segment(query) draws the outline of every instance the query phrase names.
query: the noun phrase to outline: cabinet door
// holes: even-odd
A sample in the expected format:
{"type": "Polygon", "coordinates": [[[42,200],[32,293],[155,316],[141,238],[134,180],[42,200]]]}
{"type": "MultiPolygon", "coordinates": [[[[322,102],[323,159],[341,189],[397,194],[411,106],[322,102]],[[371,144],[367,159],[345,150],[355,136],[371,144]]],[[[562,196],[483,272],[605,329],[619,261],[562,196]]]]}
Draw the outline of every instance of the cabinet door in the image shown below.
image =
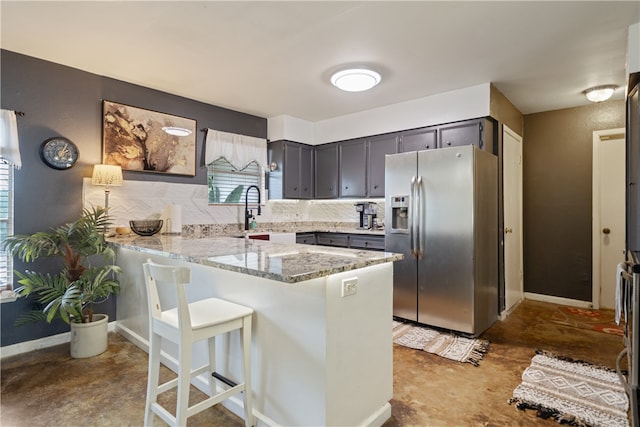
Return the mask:
{"type": "Polygon", "coordinates": [[[338,162],[339,158],[338,153],[339,151],[337,142],[323,145],[316,146],[315,155],[315,197],[319,199],[328,198],[338,198],[338,182],[339,178],[338,171],[339,171],[338,162]]]}
{"type": "Polygon", "coordinates": [[[475,120],[466,122],[442,126],[438,128],[438,148],[444,148],[456,146],[472,145],[476,145],[480,148],[484,148],[484,144],[482,136],[482,132],[483,128],[482,124],[483,120],[475,120]]]}
{"type": "Polygon", "coordinates": [[[301,145],[300,148],[299,173],[300,177],[299,184],[300,192],[299,197],[302,199],[313,199],[313,191],[314,173],[313,156],[314,152],[313,147],[305,145],[301,145]]]}
{"type": "Polygon", "coordinates": [[[360,140],[340,142],[340,197],[366,197],[367,151],[365,138],[360,140]]]}
{"type": "Polygon", "coordinates": [[[400,140],[399,152],[419,151],[437,148],[437,144],[436,135],[437,133],[435,128],[424,128],[401,133],[400,140]]]}
{"type": "Polygon", "coordinates": [[[284,198],[290,198],[295,199],[300,198],[301,193],[300,190],[300,157],[301,147],[297,144],[285,142],[284,145],[284,170],[283,174],[284,198]]]}
{"type": "Polygon", "coordinates": [[[385,197],[385,156],[388,154],[394,154],[398,152],[398,136],[394,134],[373,138],[368,141],[368,159],[367,164],[368,176],[367,191],[368,197],[385,197]]]}
{"type": "Polygon", "coordinates": [[[314,233],[297,233],[296,236],[296,243],[300,244],[304,244],[315,245],[316,243],[316,234],[314,233]]]}
{"type": "Polygon", "coordinates": [[[317,245],[326,246],[344,247],[348,247],[348,234],[332,233],[317,233],[316,241],[317,245]]]}

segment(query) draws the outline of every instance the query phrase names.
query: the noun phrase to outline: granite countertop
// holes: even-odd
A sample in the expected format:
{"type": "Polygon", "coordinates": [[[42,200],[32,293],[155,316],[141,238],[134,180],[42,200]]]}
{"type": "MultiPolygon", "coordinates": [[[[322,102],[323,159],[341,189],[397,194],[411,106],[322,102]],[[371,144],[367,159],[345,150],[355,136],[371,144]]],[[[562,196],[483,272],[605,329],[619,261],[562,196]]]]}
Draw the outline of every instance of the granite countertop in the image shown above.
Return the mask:
{"type": "Polygon", "coordinates": [[[354,270],[373,265],[401,260],[403,255],[393,253],[297,244],[284,244],[243,238],[227,237],[215,237],[192,239],[176,235],[160,235],[142,237],[132,234],[127,236],[118,236],[107,239],[115,246],[137,251],[200,264],[288,283],[295,283],[341,272],[354,270]]]}

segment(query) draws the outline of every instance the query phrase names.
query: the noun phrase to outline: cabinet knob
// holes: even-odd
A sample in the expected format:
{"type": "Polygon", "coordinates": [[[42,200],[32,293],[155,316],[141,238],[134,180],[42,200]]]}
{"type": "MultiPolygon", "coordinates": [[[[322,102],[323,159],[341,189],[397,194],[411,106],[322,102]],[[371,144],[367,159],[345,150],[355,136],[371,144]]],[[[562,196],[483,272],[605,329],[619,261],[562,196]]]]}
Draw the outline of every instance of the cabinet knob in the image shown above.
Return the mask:
{"type": "Polygon", "coordinates": [[[349,189],[348,188],[348,186],[345,186],[345,190],[349,189]]]}
{"type": "Polygon", "coordinates": [[[450,146],[453,144],[449,141],[448,141],[445,143],[449,146],[450,146]]]}
{"type": "Polygon", "coordinates": [[[297,191],[297,187],[294,187],[293,190],[296,191],[297,191]]]}
{"type": "Polygon", "coordinates": [[[334,187],[332,186],[330,186],[330,190],[333,191],[334,187]]]}
{"type": "Polygon", "coordinates": [[[428,145],[425,145],[425,148],[428,149],[430,148],[430,145],[426,144],[428,145]]]}
{"type": "Polygon", "coordinates": [[[378,185],[374,185],[374,187],[372,188],[377,189],[378,187],[378,185]]]}

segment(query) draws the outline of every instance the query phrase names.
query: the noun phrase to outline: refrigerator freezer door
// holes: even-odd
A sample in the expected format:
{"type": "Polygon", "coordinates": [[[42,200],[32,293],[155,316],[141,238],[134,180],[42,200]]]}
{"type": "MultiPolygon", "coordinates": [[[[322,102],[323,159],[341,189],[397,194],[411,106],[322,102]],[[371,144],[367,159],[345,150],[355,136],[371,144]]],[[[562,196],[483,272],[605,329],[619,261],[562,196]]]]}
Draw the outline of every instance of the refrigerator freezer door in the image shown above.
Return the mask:
{"type": "Polygon", "coordinates": [[[416,261],[411,254],[411,248],[410,235],[414,220],[413,216],[411,184],[412,178],[415,178],[417,167],[417,152],[408,152],[399,154],[387,155],[385,162],[385,217],[387,222],[392,221],[393,215],[393,206],[397,206],[398,212],[405,203],[408,208],[403,210],[401,215],[408,215],[406,222],[407,227],[401,226],[393,227],[386,223],[385,251],[404,254],[404,259],[394,263],[393,315],[405,319],[417,321],[417,266],[416,261]]]}

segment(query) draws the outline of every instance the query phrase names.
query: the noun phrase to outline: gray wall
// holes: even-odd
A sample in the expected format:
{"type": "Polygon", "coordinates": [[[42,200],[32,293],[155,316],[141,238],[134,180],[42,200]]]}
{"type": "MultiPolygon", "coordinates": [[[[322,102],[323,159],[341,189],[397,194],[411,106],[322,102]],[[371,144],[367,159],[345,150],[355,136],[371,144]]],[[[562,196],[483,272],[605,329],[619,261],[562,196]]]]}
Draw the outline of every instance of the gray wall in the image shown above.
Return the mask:
{"type": "Polygon", "coordinates": [[[527,115],[524,119],[523,166],[524,252],[524,282],[525,292],[556,296],[579,300],[591,301],[592,285],[591,231],[592,203],[592,135],[594,131],[624,127],[625,121],[625,101],[609,101],[599,104],[527,115]]]}
{"type": "MultiPolygon", "coordinates": [[[[75,219],[82,211],[82,178],[91,176],[93,165],[101,162],[102,144],[102,99],[197,120],[198,129],[209,128],[263,138],[267,136],[267,119],[237,112],[97,75],[4,50],[0,51],[2,108],[24,112],[25,116],[17,118],[23,168],[15,173],[15,233],[24,234],[46,229],[75,219]],[[79,147],[80,155],[78,163],[69,170],[59,171],[48,168],[40,160],[38,150],[43,140],[54,136],[62,136],[70,139],[79,147]]],[[[3,303],[0,308],[1,346],[27,341],[67,331],[69,327],[60,320],[51,325],[40,323],[17,327],[13,325],[18,315],[28,310],[31,304],[26,301],[21,300],[11,303],[3,303]]],[[[195,177],[187,177],[139,172],[124,172],[124,180],[147,180],[202,184],[206,184],[206,169],[203,165],[203,132],[197,131],[197,173],[195,177]]],[[[108,313],[115,320],[115,301],[110,300],[96,311],[108,313]]],[[[28,267],[48,270],[50,264],[42,262],[28,267]]],[[[25,266],[17,262],[14,268],[22,270],[25,266]]]]}

